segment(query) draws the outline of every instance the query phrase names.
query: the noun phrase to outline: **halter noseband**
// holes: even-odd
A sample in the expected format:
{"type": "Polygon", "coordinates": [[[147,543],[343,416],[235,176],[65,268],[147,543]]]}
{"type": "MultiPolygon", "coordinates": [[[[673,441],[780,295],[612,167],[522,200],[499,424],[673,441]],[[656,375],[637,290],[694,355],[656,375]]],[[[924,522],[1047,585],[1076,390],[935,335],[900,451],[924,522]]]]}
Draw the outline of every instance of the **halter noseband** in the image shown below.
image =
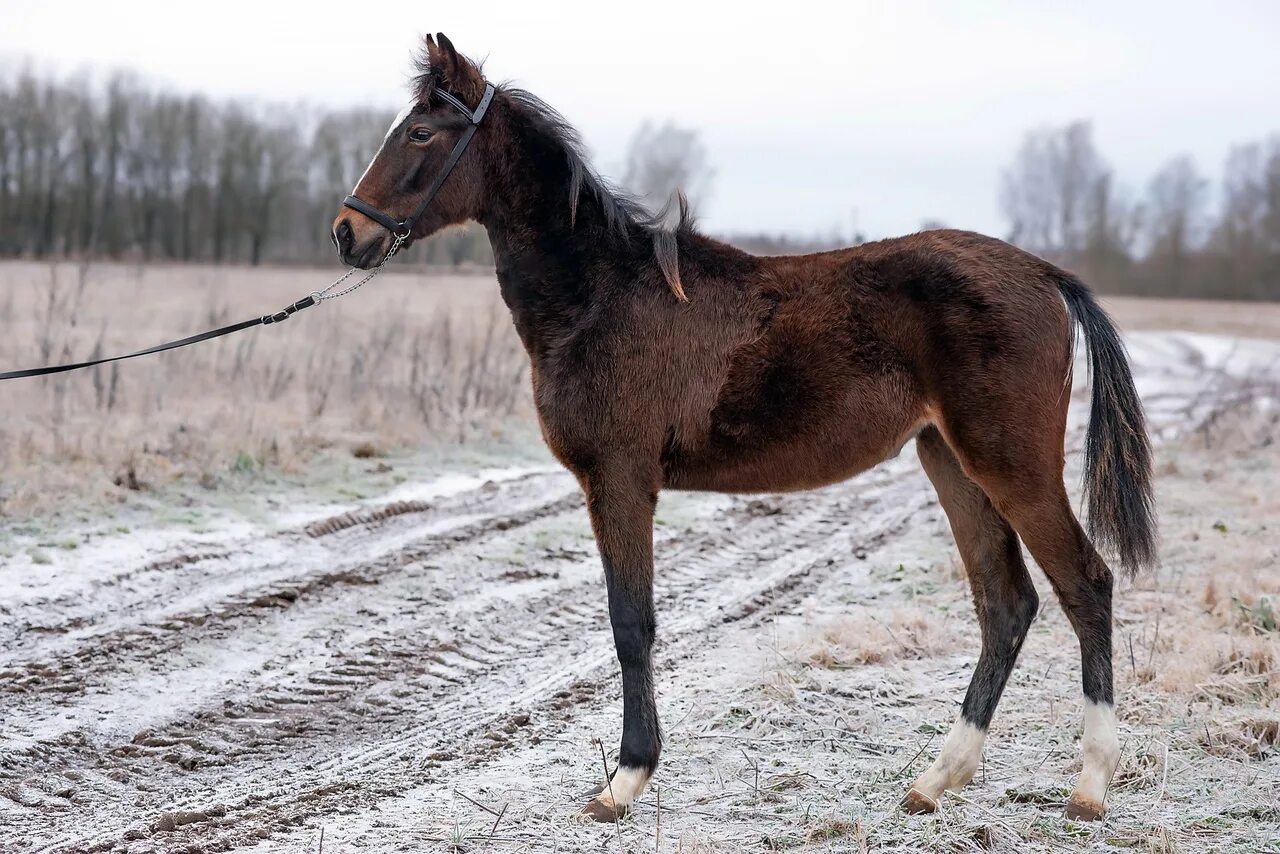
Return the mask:
{"type": "Polygon", "coordinates": [[[425,197],[413,213],[400,221],[353,195],[346,196],[342,206],[356,210],[387,228],[394,235],[402,241],[409,236],[415,223],[430,204],[464,153],[491,103],[495,90],[493,85],[486,81],[484,93],[474,113],[462,101],[445,91],[437,89],[434,94],[452,106],[471,122],[452,150],[442,170],[430,186],[425,197]]]}

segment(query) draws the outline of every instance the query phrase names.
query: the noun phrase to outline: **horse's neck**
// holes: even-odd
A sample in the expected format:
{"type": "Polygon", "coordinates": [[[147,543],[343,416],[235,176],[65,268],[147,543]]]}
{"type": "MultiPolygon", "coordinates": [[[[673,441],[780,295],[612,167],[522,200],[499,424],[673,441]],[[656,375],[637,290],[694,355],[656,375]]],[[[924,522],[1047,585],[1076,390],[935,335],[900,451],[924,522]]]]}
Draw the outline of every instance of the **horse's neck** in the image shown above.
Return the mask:
{"type": "Polygon", "coordinates": [[[511,311],[517,330],[531,357],[537,360],[549,349],[583,326],[602,282],[592,280],[603,269],[612,267],[619,270],[628,263],[625,254],[605,238],[599,222],[604,216],[586,192],[580,200],[576,222],[571,223],[566,186],[531,187],[527,184],[507,195],[501,207],[481,218],[491,242],[503,298],[511,311]]]}

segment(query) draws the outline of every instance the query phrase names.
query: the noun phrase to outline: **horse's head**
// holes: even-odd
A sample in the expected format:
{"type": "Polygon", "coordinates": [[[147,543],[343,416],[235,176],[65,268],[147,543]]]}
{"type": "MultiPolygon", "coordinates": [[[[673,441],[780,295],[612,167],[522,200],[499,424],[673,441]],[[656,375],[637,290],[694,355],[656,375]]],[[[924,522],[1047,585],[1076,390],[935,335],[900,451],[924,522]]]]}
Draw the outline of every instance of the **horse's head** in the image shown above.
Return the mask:
{"type": "Polygon", "coordinates": [[[493,95],[477,65],[459,53],[442,33],[435,38],[427,37],[419,74],[414,81],[413,100],[394,120],[382,144],[333,223],[332,236],[343,262],[362,268],[373,267],[385,257],[400,234],[406,244],[478,215],[484,189],[481,147],[470,136],[483,134],[482,117],[493,95]]]}

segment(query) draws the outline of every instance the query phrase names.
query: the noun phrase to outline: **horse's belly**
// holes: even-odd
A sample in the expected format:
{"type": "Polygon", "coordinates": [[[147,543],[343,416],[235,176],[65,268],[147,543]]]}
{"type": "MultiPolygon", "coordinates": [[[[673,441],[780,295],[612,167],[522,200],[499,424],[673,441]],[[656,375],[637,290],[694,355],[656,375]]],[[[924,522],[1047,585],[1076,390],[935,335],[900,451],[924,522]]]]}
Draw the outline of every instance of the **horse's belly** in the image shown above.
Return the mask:
{"type": "Polygon", "coordinates": [[[799,437],[791,441],[774,443],[766,447],[734,446],[721,443],[716,447],[685,455],[668,463],[666,487],[673,489],[745,493],[794,491],[822,487],[847,479],[899,453],[906,442],[920,430],[924,423],[913,423],[894,430],[876,431],[849,429],[842,436],[820,435],[799,437]]]}

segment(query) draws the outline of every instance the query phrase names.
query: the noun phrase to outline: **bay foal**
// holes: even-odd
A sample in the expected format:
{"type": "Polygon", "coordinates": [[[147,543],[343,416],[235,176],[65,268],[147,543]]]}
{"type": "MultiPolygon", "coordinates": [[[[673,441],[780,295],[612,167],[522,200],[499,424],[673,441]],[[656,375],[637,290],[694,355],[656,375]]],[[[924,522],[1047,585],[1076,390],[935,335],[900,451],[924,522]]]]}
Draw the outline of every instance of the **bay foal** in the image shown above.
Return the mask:
{"type": "Polygon", "coordinates": [[[1133,572],[1155,556],[1150,451],[1141,407],[1117,331],[1083,284],[1070,273],[996,239],[944,229],[804,257],[756,257],[697,233],[685,213],[668,229],[600,180],[585,163],[575,133],[558,114],[528,92],[501,85],[491,94],[479,69],[442,36],[427,39],[409,103],[352,194],[369,214],[345,208],[334,223],[334,241],[345,261],[368,268],[393,247],[392,224],[426,204],[405,238],[409,242],[465,220],[480,221],[491,240],[501,292],[530,359],[536,409],[550,450],[581,482],[603,565],[624,697],[622,741],[612,784],[585,807],[586,814],[607,821],[626,810],[657,768],[661,738],[653,691],[653,513],[659,490],[772,491],[809,489],[842,480],[881,462],[911,437],[950,521],[971,585],[982,634],[981,653],[958,719],[933,764],[907,791],[905,808],[931,812],[945,790],[963,787],[978,767],[986,731],[1038,605],[1019,541],[1043,569],[1079,638],[1085,703],[1082,771],[1067,808],[1072,817],[1099,818],[1119,753],[1113,710],[1111,572],[1075,519],[1063,482],[1064,440],[1076,327],[1083,329],[1093,380],[1085,481],[1091,534],[1133,572]]]}

